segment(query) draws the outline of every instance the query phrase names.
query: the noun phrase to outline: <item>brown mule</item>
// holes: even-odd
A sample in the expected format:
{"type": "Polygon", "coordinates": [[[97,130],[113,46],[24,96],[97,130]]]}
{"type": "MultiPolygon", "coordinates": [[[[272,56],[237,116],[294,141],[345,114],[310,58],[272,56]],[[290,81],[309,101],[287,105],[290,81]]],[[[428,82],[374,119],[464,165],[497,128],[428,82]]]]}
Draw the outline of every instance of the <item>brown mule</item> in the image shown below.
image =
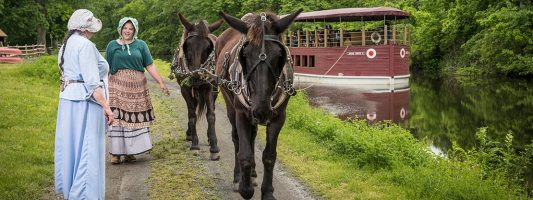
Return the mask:
{"type": "Polygon", "coordinates": [[[302,10],[301,10],[280,19],[275,13],[266,13],[246,15],[244,21],[222,12],[219,13],[222,17],[231,27],[223,32],[218,38],[215,46],[217,58],[216,72],[222,83],[221,89],[226,105],[228,118],[232,126],[232,136],[235,150],[234,183],[238,184],[238,191],[243,198],[248,199],[252,198],[254,194],[253,181],[255,175],[254,143],[259,124],[267,127],[267,133],[266,144],[262,159],[264,167],[264,174],[261,189],[261,199],[275,199],[273,193],[274,189],[272,184],[274,167],[276,160],[276,148],[278,136],[286,118],[285,110],[290,96],[294,95],[292,62],[290,60],[290,51],[280,42],[284,32],[290,25],[302,10]]]}

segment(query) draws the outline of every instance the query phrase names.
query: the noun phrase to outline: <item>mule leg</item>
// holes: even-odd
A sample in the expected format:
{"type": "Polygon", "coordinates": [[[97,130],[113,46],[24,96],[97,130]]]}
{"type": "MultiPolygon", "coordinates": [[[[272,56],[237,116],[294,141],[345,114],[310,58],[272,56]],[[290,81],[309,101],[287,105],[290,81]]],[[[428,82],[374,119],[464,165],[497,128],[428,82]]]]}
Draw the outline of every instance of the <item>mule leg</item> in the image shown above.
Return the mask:
{"type": "MultiPolygon", "coordinates": [[[[253,155],[254,155],[254,159],[255,157],[255,142],[257,134],[258,128],[258,127],[259,126],[255,125],[252,130],[252,138],[250,141],[250,143],[253,155]]],[[[256,179],[257,179],[256,164],[255,159],[254,160],[253,158],[251,175],[252,179],[252,184],[254,187],[258,185],[256,179]]]]}
{"type": "Polygon", "coordinates": [[[241,173],[240,164],[239,166],[238,158],[237,154],[239,150],[239,140],[236,128],[233,125],[232,127],[232,139],[234,146],[234,177],[233,182],[234,186],[233,190],[236,192],[238,192],[238,185],[240,181],[241,173]]]}
{"type": "Polygon", "coordinates": [[[216,118],[215,113],[215,101],[217,93],[214,93],[211,88],[211,86],[205,88],[204,92],[203,92],[206,98],[206,108],[207,106],[206,116],[208,124],[207,134],[210,147],[210,154],[211,152],[210,159],[213,160],[219,160],[220,156],[218,154],[220,150],[217,144],[217,138],[215,130],[215,122],[216,118]]]}
{"type": "MultiPolygon", "coordinates": [[[[187,106],[187,110],[188,114],[191,113],[191,105],[188,104],[193,103],[188,101],[194,101],[194,98],[193,100],[190,90],[192,89],[188,88],[181,87],[180,92],[181,90],[182,97],[183,97],[185,101],[187,106]]],[[[192,140],[191,131],[189,127],[189,125],[186,131],[186,141],[190,141],[192,140]]],[[[187,122],[190,123],[190,121],[187,122]]],[[[190,119],[189,117],[188,119],[190,119]]]]}
{"type": "Polygon", "coordinates": [[[233,183],[234,185],[233,190],[238,193],[238,185],[240,180],[241,172],[239,164],[238,159],[237,153],[239,152],[239,138],[237,133],[236,124],[236,120],[235,109],[233,106],[233,102],[231,102],[232,97],[233,96],[229,95],[227,91],[223,89],[224,90],[221,90],[223,95],[226,107],[227,112],[227,116],[232,127],[231,131],[232,141],[234,145],[234,176],[233,183]]]}
{"type": "Polygon", "coordinates": [[[188,115],[188,120],[187,137],[186,139],[191,142],[190,150],[198,150],[200,149],[198,143],[198,138],[196,130],[197,115],[196,114],[196,107],[198,103],[196,99],[193,96],[193,92],[191,88],[186,88],[182,87],[181,90],[182,95],[184,98],[187,105],[188,115]]]}
{"type": "Polygon", "coordinates": [[[251,121],[244,112],[247,108],[238,107],[236,113],[236,123],[237,131],[239,139],[239,150],[237,154],[239,160],[239,164],[241,172],[241,176],[239,184],[239,192],[244,199],[250,199],[254,194],[254,190],[253,186],[251,182],[251,174],[254,157],[254,152],[250,144],[252,134],[254,126],[249,122],[251,121]]]}
{"type": "Polygon", "coordinates": [[[265,150],[263,152],[262,159],[264,167],[264,173],[262,185],[261,187],[262,199],[266,199],[270,200],[272,199],[276,199],[273,194],[274,190],[272,183],[273,177],[273,171],[275,164],[277,156],[277,152],[276,150],[279,133],[285,121],[285,115],[284,111],[280,113],[279,118],[274,122],[270,123],[267,127],[267,138],[265,150]]]}

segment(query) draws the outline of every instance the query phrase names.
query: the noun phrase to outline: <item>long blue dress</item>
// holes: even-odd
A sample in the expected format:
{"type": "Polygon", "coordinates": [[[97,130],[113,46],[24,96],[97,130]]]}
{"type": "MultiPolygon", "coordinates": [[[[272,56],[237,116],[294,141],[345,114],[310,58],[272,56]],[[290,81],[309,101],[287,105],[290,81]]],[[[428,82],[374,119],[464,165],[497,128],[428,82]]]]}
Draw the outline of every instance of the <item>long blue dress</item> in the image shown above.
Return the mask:
{"type": "MultiPolygon", "coordinates": [[[[107,83],[109,67],[105,59],[101,56],[96,47],[91,41],[75,32],[68,40],[64,54],[63,75],[63,80],[83,80],[83,83],[70,83],[60,94],[55,136],[55,189],[57,193],[61,193],[65,199],[105,199],[105,133],[106,121],[103,109],[96,101],[92,95],[96,88],[103,87],[106,99],[108,95],[107,83]]],[[[61,47],[59,57],[61,61],[61,47]]]]}

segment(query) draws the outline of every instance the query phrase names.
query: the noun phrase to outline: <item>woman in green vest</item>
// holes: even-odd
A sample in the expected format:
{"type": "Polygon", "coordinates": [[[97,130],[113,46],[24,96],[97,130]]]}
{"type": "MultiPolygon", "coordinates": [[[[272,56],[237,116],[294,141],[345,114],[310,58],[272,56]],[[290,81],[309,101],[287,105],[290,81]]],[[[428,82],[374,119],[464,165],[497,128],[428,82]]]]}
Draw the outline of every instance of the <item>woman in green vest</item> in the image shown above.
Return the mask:
{"type": "Polygon", "coordinates": [[[120,20],[117,28],[121,38],[109,42],[106,49],[106,59],[110,65],[109,91],[110,98],[109,98],[111,110],[113,111],[115,120],[108,132],[108,137],[109,151],[112,156],[111,163],[116,164],[121,162],[120,156],[124,156],[124,162],[132,162],[137,159],[133,156],[151,150],[152,146],[150,136],[150,126],[153,122],[155,118],[149,94],[146,77],[144,74],[145,68],[153,78],[159,85],[161,91],[168,95],[169,91],[156,70],[154,63],[147,44],[143,41],[137,38],[139,30],[138,20],[130,17],[125,17],[120,20]]]}

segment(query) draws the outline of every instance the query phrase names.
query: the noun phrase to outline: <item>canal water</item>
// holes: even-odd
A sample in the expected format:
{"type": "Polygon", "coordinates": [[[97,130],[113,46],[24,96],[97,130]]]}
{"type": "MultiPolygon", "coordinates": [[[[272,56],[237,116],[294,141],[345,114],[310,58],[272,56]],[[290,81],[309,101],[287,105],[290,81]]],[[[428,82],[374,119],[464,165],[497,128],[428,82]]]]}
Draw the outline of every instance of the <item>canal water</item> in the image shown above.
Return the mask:
{"type": "Polygon", "coordinates": [[[427,140],[430,144],[430,150],[437,154],[443,154],[452,148],[452,140],[465,149],[469,149],[477,145],[475,133],[481,127],[488,127],[487,135],[491,140],[503,142],[507,133],[512,133],[514,137],[514,146],[519,149],[533,140],[533,81],[512,79],[469,77],[455,77],[435,78],[418,75],[412,75],[409,88],[398,90],[373,90],[362,88],[352,88],[311,85],[296,85],[301,89],[305,89],[313,106],[320,107],[343,119],[357,118],[366,120],[370,123],[386,120],[392,121],[409,130],[416,138],[427,140]]]}

